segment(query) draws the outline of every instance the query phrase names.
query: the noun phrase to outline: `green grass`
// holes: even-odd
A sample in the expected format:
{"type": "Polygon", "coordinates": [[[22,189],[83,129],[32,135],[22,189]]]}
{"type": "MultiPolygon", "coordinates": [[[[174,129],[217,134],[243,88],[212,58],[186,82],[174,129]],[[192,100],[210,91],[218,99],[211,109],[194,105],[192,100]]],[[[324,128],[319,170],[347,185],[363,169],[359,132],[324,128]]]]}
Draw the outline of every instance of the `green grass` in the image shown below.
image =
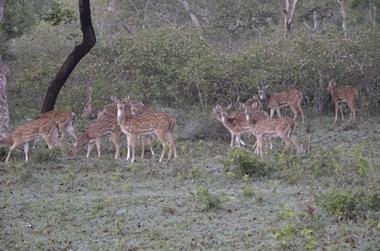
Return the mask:
{"type": "MultiPolygon", "coordinates": [[[[380,174],[379,160],[380,146],[380,136],[377,120],[359,124],[355,129],[342,131],[340,126],[323,127],[330,118],[325,121],[309,121],[312,132],[306,135],[306,127],[297,127],[297,137],[305,144],[310,134],[311,152],[301,156],[295,155],[293,149],[284,150],[283,145],[276,139],[273,152],[267,152],[263,161],[272,171],[265,176],[231,175],[219,161],[229,150],[229,138],[199,141],[183,140],[178,141],[179,160],[161,163],[149,159],[131,164],[123,160],[112,160],[113,152],[109,152],[103,147],[104,156],[100,158],[93,156],[88,161],[83,155],[68,157],[55,153],[51,158],[45,151],[33,150],[30,155],[31,161],[25,164],[21,153],[15,154],[10,164],[0,163],[0,250],[45,250],[49,249],[98,250],[123,250],[136,248],[140,250],[217,249],[238,249],[271,250],[285,249],[312,250],[316,249],[337,250],[352,248],[374,250],[379,249],[380,238],[379,217],[380,209],[375,202],[366,208],[366,203],[356,206],[354,212],[359,212],[360,218],[344,217],[334,214],[334,210],[346,209],[351,199],[349,191],[354,189],[373,194],[379,194],[380,174]],[[307,206],[316,209],[312,212],[307,210],[307,206]]],[[[255,154],[249,146],[243,155],[248,158],[247,153],[255,154]]],[[[246,138],[247,143],[252,146],[252,140],[246,138]]],[[[352,201],[361,201],[357,196],[352,201]]]]}

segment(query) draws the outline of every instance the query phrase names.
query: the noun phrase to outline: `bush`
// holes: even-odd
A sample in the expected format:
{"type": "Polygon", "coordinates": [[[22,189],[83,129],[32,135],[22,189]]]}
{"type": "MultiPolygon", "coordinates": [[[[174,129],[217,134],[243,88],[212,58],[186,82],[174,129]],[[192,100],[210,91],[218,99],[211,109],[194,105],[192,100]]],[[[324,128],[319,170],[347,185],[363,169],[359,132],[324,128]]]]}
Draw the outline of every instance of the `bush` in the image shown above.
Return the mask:
{"type": "Polygon", "coordinates": [[[266,163],[258,158],[255,154],[248,150],[235,148],[228,151],[226,156],[219,159],[219,161],[223,166],[225,173],[234,172],[237,176],[244,177],[246,174],[250,177],[259,177],[266,176],[270,174],[272,170],[266,163]]]}
{"type": "Polygon", "coordinates": [[[215,195],[209,193],[208,189],[202,186],[199,186],[197,189],[196,197],[199,204],[205,209],[219,208],[221,203],[221,198],[220,200],[219,196],[215,195]]]}
{"type": "Polygon", "coordinates": [[[319,204],[324,208],[331,214],[348,219],[362,218],[366,218],[367,213],[370,211],[374,211],[379,213],[380,209],[380,193],[374,193],[366,192],[362,190],[354,191],[355,192],[350,191],[338,192],[334,190],[323,195],[319,199],[319,204]]]}

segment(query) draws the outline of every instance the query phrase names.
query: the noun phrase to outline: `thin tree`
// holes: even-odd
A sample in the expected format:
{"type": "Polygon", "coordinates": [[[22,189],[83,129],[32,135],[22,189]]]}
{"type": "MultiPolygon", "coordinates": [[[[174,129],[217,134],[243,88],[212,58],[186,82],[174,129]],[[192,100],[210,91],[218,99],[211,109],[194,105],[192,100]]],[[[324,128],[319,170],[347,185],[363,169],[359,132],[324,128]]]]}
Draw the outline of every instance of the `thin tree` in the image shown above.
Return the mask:
{"type": "MultiPolygon", "coordinates": [[[[9,112],[7,99],[6,90],[6,77],[9,72],[9,69],[2,60],[2,56],[0,54],[0,138],[3,138],[9,131],[9,112]]],[[[0,22],[1,24],[4,14],[5,0],[0,0],[0,22]]]]}
{"type": "Polygon", "coordinates": [[[46,112],[54,109],[54,108],[58,94],[73,70],[80,61],[91,49],[96,43],[96,39],[94,31],[91,20],[91,16],[90,5],[89,0],[79,0],[79,7],[80,17],[81,29],[83,36],[81,44],[77,45],[74,49],[70,54],[57,73],[55,77],[50,84],[42,108],[42,112],[46,112]]]}
{"type": "Polygon", "coordinates": [[[340,6],[340,10],[342,19],[342,29],[344,34],[344,38],[347,38],[347,1],[345,0],[336,0],[337,4],[340,6]]]}
{"type": "Polygon", "coordinates": [[[290,6],[290,0],[284,0],[284,9],[283,7],[284,22],[285,36],[291,33],[292,24],[293,24],[295,8],[298,1],[299,0],[293,0],[292,6],[290,6]]]}

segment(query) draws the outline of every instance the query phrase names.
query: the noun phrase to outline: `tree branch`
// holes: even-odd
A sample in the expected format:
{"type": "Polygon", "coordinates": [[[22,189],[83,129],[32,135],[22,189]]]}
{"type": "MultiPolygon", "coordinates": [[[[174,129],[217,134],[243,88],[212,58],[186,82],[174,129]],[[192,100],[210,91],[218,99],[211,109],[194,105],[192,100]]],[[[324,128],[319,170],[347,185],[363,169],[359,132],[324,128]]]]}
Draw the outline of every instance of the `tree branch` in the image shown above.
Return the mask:
{"type": "Polygon", "coordinates": [[[42,109],[42,112],[46,112],[54,109],[55,104],[59,93],[61,89],[72,72],[76,66],[80,61],[91,49],[96,43],[96,39],[94,31],[91,20],[91,16],[90,5],[89,0],[79,0],[79,7],[80,17],[81,29],[83,36],[81,44],[77,45],[74,49],[70,54],[57,73],[55,77],[50,84],[44,102],[42,109]]]}

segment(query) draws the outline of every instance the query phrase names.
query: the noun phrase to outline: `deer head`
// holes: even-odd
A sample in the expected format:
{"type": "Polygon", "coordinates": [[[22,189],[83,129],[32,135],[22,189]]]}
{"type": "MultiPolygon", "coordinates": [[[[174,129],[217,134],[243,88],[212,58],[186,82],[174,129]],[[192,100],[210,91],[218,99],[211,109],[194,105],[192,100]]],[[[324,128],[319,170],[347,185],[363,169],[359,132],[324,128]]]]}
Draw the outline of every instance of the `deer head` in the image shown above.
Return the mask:
{"type": "Polygon", "coordinates": [[[330,80],[327,87],[327,91],[329,92],[333,91],[336,86],[336,82],[334,80],[330,80]]]}
{"type": "Polygon", "coordinates": [[[268,83],[267,85],[263,86],[265,87],[258,86],[258,96],[260,100],[264,100],[267,99],[267,90],[269,87],[268,83]]]}
{"type": "Polygon", "coordinates": [[[131,111],[132,115],[137,115],[141,113],[145,108],[145,104],[144,106],[143,102],[139,101],[141,102],[135,102],[131,104],[131,111]]]}

